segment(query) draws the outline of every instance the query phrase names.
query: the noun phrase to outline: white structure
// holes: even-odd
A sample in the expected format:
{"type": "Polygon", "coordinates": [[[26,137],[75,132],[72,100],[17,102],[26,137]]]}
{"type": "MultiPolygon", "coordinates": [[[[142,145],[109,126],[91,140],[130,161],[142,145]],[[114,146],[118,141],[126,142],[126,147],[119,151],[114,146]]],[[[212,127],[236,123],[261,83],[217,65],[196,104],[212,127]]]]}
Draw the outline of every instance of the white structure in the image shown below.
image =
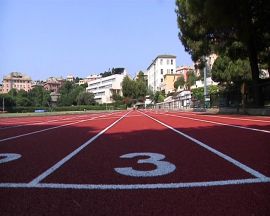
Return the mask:
{"type": "Polygon", "coordinates": [[[125,70],[124,71],[122,74],[115,74],[110,76],[97,79],[93,80],[88,82],[88,86],[86,89],[87,92],[91,92],[94,93],[96,102],[101,103],[111,103],[113,102],[112,95],[114,94],[118,94],[122,95],[122,88],[121,84],[123,80],[123,79],[127,74],[125,70]]]}
{"type": "Polygon", "coordinates": [[[102,76],[100,75],[93,74],[88,76],[84,79],[86,82],[90,82],[90,81],[102,78],[102,76]]]}
{"type": "Polygon", "coordinates": [[[171,109],[178,110],[180,109],[189,108],[191,104],[191,101],[192,95],[191,91],[185,90],[180,92],[175,96],[170,96],[165,99],[164,102],[158,103],[155,106],[156,109],[171,109]]]}
{"type": "Polygon", "coordinates": [[[66,79],[68,81],[73,82],[75,79],[73,75],[68,75],[66,79]]]}
{"type": "Polygon", "coordinates": [[[172,55],[160,55],[155,58],[155,59],[150,65],[147,69],[148,81],[148,88],[153,90],[153,92],[159,91],[161,90],[161,86],[164,81],[164,75],[169,74],[174,74],[176,71],[176,56],[172,55]]]}
{"type": "MultiPolygon", "coordinates": [[[[200,80],[196,81],[195,85],[191,86],[191,89],[200,88],[200,87],[204,87],[204,81],[200,80]]],[[[212,77],[207,77],[206,80],[206,85],[209,86],[214,85],[218,85],[218,83],[213,81],[211,78],[212,77]]]]}

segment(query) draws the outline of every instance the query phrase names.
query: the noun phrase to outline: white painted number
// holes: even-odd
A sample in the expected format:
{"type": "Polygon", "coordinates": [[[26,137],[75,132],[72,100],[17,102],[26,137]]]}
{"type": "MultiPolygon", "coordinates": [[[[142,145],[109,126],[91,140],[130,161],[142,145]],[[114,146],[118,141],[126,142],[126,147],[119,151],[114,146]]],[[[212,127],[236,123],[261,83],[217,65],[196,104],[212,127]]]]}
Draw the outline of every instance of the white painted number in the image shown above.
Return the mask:
{"type": "Polygon", "coordinates": [[[133,158],[141,156],[147,156],[150,158],[146,159],[141,159],[136,162],[139,164],[145,164],[143,163],[154,164],[156,167],[156,169],[148,171],[142,171],[136,170],[131,167],[129,167],[115,168],[115,171],[120,174],[128,176],[137,177],[152,177],[166,175],[172,172],[176,169],[175,165],[171,163],[166,161],[161,161],[166,158],[163,154],[153,153],[131,153],[120,156],[120,158],[133,158]]]}
{"type": "Polygon", "coordinates": [[[0,153],[0,164],[3,163],[9,162],[17,159],[21,157],[21,156],[20,154],[10,153],[0,153]]]}

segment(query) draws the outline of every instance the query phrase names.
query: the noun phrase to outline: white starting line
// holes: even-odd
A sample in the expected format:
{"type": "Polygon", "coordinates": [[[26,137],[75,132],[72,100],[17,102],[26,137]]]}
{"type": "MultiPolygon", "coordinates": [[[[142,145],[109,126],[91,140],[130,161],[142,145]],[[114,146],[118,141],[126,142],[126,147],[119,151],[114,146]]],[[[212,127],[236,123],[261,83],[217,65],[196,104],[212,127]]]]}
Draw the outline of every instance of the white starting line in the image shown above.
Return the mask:
{"type": "Polygon", "coordinates": [[[35,184],[27,183],[0,183],[0,188],[27,189],[32,189],[36,188],[45,189],[62,189],[85,190],[139,190],[156,189],[154,190],[161,189],[175,189],[188,188],[209,187],[235,185],[255,184],[260,183],[270,183],[270,177],[265,177],[263,178],[257,178],[241,179],[225,180],[217,181],[195,182],[191,182],[169,183],[143,184],[74,184],[52,183],[39,183],[35,184]]]}

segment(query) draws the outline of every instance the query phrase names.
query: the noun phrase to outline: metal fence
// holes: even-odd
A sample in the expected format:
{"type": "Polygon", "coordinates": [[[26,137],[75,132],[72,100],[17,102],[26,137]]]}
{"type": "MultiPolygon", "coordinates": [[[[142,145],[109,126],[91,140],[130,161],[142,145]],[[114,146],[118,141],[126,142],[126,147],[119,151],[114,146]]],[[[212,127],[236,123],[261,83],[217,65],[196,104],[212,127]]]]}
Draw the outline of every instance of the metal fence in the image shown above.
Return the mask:
{"type": "MultiPolygon", "coordinates": [[[[241,87],[237,86],[226,91],[220,92],[213,94],[207,95],[202,99],[197,99],[192,96],[188,98],[176,98],[172,100],[155,104],[152,108],[159,109],[179,110],[183,109],[198,108],[218,108],[222,107],[235,108],[254,108],[254,92],[253,87],[251,84],[246,87],[249,90],[245,91],[241,91],[241,87]]],[[[260,84],[262,96],[264,103],[264,107],[270,108],[270,82],[266,82],[262,84],[260,84]]]]}

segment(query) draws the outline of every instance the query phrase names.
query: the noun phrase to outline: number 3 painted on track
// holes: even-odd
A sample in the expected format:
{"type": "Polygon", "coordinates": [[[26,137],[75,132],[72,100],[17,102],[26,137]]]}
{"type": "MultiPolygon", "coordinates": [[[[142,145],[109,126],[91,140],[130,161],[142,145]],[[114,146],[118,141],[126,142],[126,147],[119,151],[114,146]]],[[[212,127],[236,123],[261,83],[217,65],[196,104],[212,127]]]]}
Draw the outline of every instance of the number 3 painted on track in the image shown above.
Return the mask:
{"type": "Polygon", "coordinates": [[[175,165],[171,163],[166,161],[161,161],[166,158],[163,154],[153,153],[131,153],[120,156],[120,158],[132,158],[140,156],[146,156],[150,157],[146,159],[141,159],[136,162],[139,164],[147,163],[150,164],[154,164],[156,167],[156,169],[148,171],[142,171],[136,170],[131,167],[129,167],[115,168],[115,171],[120,174],[128,176],[137,177],[152,177],[166,175],[172,172],[176,169],[175,165]]]}

